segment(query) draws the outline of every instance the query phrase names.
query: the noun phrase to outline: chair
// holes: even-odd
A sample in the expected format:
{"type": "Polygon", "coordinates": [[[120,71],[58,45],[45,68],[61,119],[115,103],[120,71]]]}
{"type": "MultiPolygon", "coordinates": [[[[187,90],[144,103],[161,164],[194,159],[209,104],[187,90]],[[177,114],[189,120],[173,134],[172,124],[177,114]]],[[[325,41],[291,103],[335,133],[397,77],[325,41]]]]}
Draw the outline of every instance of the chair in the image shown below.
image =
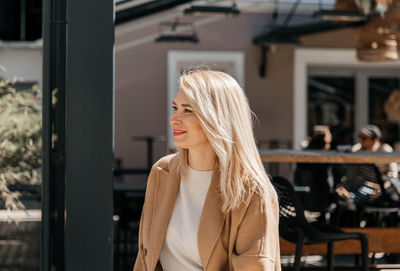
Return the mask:
{"type": "Polygon", "coordinates": [[[277,192],[279,199],[279,213],[280,217],[279,226],[279,232],[281,237],[290,242],[296,243],[296,247],[294,269],[296,271],[300,270],[300,266],[303,247],[306,244],[315,244],[326,243],[328,251],[327,260],[328,270],[333,271],[334,254],[333,247],[333,243],[336,241],[354,239],[361,241],[362,257],[362,271],[368,271],[368,235],[361,233],[353,233],[345,232],[331,225],[318,222],[308,223],[304,215],[304,211],[299,199],[294,190],[293,186],[288,180],[283,177],[273,177],[272,182],[277,192]]]}
{"type": "Polygon", "coordinates": [[[326,164],[298,163],[294,175],[294,180],[295,190],[297,193],[297,187],[306,187],[309,189],[305,194],[304,192],[298,193],[301,203],[304,209],[305,210],[316,213],[319,213],[318,220],[322,222],[325,222],[327,215],[330,211],[331,201],[331,188],[328,182],[328,165],[326,164]]]}
{"type": "Polygon", "coordinates": [[[338,207],[336,225],[340,225],[341,212],[344,210],[351,210],[356,211],[357,214],[355,224],[354,226],[360,226],[361,221],[364,221],[365,226],[376,226],[380,227],[385,226],[385,222],[392,214],[396,214],[400,210],[400,206],[398,200],[392,200],[393,196],[398,196],[396,192],[392,190],[392,196],[390,193],[390,189],[386,188],[380,172],[376,165],[372,164],[354,164],[352,165],[348,165],[343,175],[340,179],[335,191],[335,196],[338,207]]]}

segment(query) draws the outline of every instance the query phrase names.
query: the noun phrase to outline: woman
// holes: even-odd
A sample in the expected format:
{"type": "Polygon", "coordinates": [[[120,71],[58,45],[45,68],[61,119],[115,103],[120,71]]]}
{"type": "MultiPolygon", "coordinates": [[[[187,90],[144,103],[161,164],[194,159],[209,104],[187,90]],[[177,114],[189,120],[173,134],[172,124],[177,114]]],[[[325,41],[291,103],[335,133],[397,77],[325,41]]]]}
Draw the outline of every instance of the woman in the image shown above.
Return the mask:
{"type": "Polygon", "coordinates": [[[277,196],[265,172],[256,147],[253,136],[251,114],[244,92],[233,78],[222,72],[201,70],[189,72],[180,77],[180,88],[173,102],[174,112],[170,120],[174,135],[173,143],[178,149],[177,153],[163,158],[154,165],[148,179],[146,194],[139,230],[139,250],[134,270],[163,270],[167,271],[196,270],[218,271],[227,270],[280,270],[278,221],[279,217],[277,196]]]}

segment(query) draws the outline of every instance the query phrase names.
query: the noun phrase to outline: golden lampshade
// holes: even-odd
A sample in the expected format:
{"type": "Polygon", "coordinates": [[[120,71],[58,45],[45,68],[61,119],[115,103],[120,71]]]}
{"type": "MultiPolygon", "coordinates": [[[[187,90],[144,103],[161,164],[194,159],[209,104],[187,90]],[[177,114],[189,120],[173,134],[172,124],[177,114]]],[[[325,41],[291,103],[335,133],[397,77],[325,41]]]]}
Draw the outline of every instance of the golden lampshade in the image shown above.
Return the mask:
{"type": "Polygon", "coordinates": [[[399,59],[400,39],[400,0],[394,0],[387,10],[386,16],[382,18],[380,15],[376,14],[360,29],[357,45],[357,58],[362,61],[380,61],[395,60],[399,59]]]}

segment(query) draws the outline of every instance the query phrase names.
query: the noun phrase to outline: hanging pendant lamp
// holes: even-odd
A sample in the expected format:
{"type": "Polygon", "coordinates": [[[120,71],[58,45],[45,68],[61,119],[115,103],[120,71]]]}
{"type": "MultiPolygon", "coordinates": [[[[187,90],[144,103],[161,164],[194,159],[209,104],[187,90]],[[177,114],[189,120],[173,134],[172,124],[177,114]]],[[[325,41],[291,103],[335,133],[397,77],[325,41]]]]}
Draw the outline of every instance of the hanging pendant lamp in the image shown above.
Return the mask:
{"type": "Polygon", "coordinates": [[[314,13],[314,17],[321,18],[325,20],[330,20],[336,23],[345,22],[352,22],[367,21],[373,14],[378,13],[383,18],[388,8],[393,1],[394,0],[336,0],[333,10],[320,10],[314,13]]]}
{"type": "Polygon", "coordinates": [[[375,7],[376,3],[376,1],[374,0],[356,0],[352,1],[347,1],[349,2],[353,2],[356,6],[356,8],[360,10],[363,14],[367,15],[372,13],[375,7]]]}
{"type": "Polygon", "coordinates": [[[360,30],[357,45],[357,58],[362,61],[382,61],[395,60],[399,59],[400,39],[400,0],[394,0],[387,11],[386,15],[383,19],[380,15],[376,14],[370,19],[368,23],[363,26],[360,30]]]}
{"type": "Polygon", "coordinates": [[[357,6],[355,2],[350,0],[336,0],[333,10],[325,10],[323,9],[319,10],[312,15],[315,17],[320,18],[324,20],[329,20],[336,23],[347,22],[355,22],[366,21],[367,17],[365,14],[361,13],[357,6]]]}

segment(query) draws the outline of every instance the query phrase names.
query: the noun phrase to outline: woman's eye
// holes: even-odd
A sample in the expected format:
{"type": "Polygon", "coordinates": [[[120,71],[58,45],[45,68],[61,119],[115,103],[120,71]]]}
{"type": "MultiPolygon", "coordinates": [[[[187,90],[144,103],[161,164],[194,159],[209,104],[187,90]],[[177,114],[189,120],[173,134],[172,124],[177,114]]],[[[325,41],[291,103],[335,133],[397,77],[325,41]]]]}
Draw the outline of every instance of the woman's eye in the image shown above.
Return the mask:
{"type": "Polygon", "coordinates": [[[177,107],[176,106],[172,106],[173,111],[177,111],[177,107]]]}
{"type": "Polygon", "coordinates": [[[192,113],[193,111],[189,109],[184,109],[184,112],[187,113],[192,113]]]}

